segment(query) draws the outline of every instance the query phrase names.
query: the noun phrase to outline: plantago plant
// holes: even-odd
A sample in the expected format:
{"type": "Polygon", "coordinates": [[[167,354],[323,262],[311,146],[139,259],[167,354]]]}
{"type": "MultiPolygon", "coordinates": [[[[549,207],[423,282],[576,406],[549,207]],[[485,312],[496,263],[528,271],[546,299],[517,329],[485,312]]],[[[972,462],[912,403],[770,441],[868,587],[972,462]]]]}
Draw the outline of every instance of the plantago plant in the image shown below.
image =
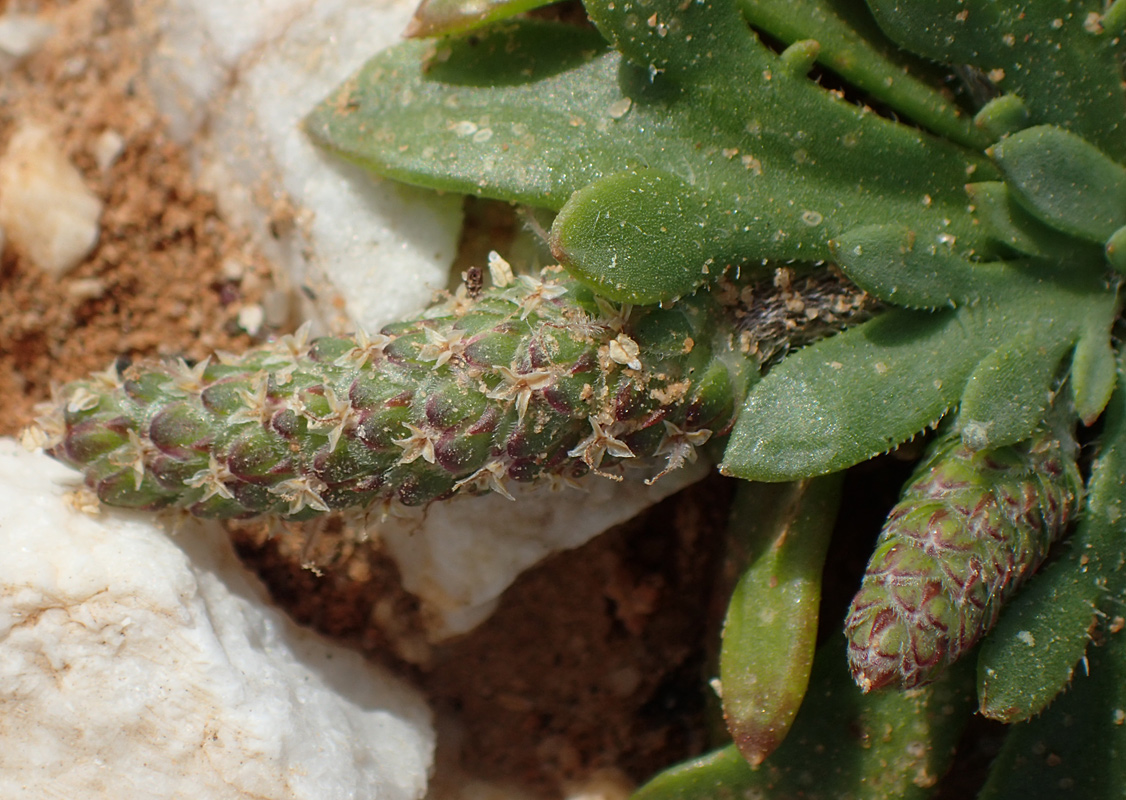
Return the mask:
{"type": "Polygon", "coordinates": [[[963,724],[973,710],[1014,725],[982,791],[982,798],[1121,796],[1126,787],[1122,627],[1126,427],[1118,336],[1120,274],[1126,270],[1126,97],[1122,69],[1126,0],[785,0],[586,0],[591,27],[515,17],[534,3],[518,2],[426,4],[411,29],[419,37],[377,55],[306,119],[308,133],[327,149],[393,179],[555,211],[548,242],[561,267],[448,298],[416,319],[350,339],[285,339],[233,360],[129,368],[70,385],[44,424],[51,453],[82,470],[105,502],[151,508],[173,505],[210,517],[276,514],[298,519],[343,507],[427,503],[465,493],[504,492],[511,481],[654,477],[714,447],[723,473],[744,480],[731,526],[745,563],[725,624],[717,684],[733,744],[656,777],[636,795],[647,799],[720,797],[925,798],[949,768],[963,724]],[[939,428],[882,533],[846,621],[817,650],[821,575],[844,470],[939,428]]]}

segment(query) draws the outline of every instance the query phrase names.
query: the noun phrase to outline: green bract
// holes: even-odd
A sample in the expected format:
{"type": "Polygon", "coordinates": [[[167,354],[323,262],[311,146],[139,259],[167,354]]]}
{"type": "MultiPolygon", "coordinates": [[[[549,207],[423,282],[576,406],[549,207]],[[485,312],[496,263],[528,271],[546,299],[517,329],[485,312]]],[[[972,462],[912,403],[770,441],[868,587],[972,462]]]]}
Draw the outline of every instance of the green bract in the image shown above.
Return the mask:
{"type": "Polygon", "coordinates": [[[322,146],[385,176],[444,191],[468,193],[555,211],[548,242],[569,276],[530,320],[559,328],[561,352],[541,364],[521,305],[526,290],[497,290],[460,316],[447,308],[386,332],[395,338],[380,368],[337,369],[356,341],[318,344],[281,381],[268,350],[202,372],[208,394],[182,399],[174,370],[155,370],[110,388],[87,382],[66,392],[61,457],[87,467],[108,500],[154,505],[158,487],[206,514],[227,509],[234,473],[247,484],[231,513],[298,513],[311,485],[325,509],[399,496],[429,502],[460,491],[498,490],[514,473],[513,436],[529,477],[641,454],[688,457],[707,423],[718,436],[732,426],[720,469],[740,479],[786,484],[744,488],[732,532],[744,573],[730,605],[719,668],[723,704],[736,744],[658,777],[638,793],[645,799],[731,797],[926,797],[945,768],[966,716],[974,652],[981,711],[1006,722],[1044,715],[1009,735],[983,797],[1121,795],[1124,710],[1117,708],[1126,656],[1117,616],[1126,589],[1123,398],[1119,369],[1120,276],[1126,272],[1126,91],[1122,69],[1126,0],[841,0],[586,0],[591,27],[514,17],[541,0],[449,1],[425,5],[411,31],[416,35],[472,30],[450,38],[408,41],[376,56],[308,116],[305,129],[322,146]],[[922,686],[860,694],[835,643],[823,646],[811,671],[820,579],[842,472],[940,425],[944,429],[884,530],[848,624],[853,667],[862,686],[922,686]],[[555,387],[586,368],[592,390],[643,399],[603,407],[555,387]],[[815,289],[841,273],[882,305],[862,322],[847,291],[815,289]],[[432,413],[393,392],[415,382],[446,403],[432,413]],[[1040,746],[1059,747],[1068,783],[1048,777],[1040,746]],[[1094,457],[1088,480],[1070,434],[1078,425],[1094,457]],[[1099,747],[1076,747],[1069,719],[1091,726],[1099,747]],[[760,324],[764,308],[786,308],[784,336],[760,324]],[[702,417],[671,390],[680,378],[707,411],[702,417]],[[433,365],[430,356],[455,343],[478,348],[433,365]],[[258,385],[270,410],[295,419],[255,419],[258,385]],[[773,276],[776,293],[744,292],[746,281],[773,276]],[[346,415],[380,420],[368,442],[346,415]],[[424,427],[443,436],[443,459],[425,448],[424,427]],[[1082,662],[1093,672],[1054,706],[1082,662]],[[1079,518],[1076,537],[1056,543],[1079,518]]]}

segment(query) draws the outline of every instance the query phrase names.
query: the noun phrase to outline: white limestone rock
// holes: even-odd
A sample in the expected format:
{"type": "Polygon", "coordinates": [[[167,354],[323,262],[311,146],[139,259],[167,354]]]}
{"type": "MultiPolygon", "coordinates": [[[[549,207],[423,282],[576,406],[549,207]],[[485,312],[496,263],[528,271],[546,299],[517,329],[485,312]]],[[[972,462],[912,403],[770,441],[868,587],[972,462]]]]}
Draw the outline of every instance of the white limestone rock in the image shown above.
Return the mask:
{"type": "Polygon", "coordinates": [[[101,509],[75,510],[73,473],[40,454],[26,453],[11,440],[0,439],[0,756],[0,797],[12,800],[39,798],[150,798],[352,800],[415,800],[423,795],[435,741],[427,708],[415,691],[348,651],[300,629],[268,605],[263,590],[246,576],[220,529],[193,521],[169,538],[149,516],[101,509]]]}
{"type": "Polygon", "coordinates": [[[5,228],[10,243],[24,253],[34,265],[57,278],[75,268],[91,251],[98,240],[102,202],[84,183],[81,175],[54,141],[46,128],[32,123],[24,123],[13,134],[0,161],[0,227],[5,228]]]}
{"type": "Polygon", "coordinates": [[[345,332],[360,326],[372,330],[427,306],[436,290],[446,286],[461,226],[461,198],[436,194],[377,179],[318,150],[300,128],[303,117],[375,52],[396,42],[414,7],[409,0],[278,0],[232,3],[228,0],[160,0],[137,9],[156,42],[145,70],[162,112],[169,116],[174,134],[193,148],[206,186],[216,191],[224,216],[257,231],[260,246],[281,268],[292,286],[302,287],[303,315],[315,319],[322,331],[345,332]]]}

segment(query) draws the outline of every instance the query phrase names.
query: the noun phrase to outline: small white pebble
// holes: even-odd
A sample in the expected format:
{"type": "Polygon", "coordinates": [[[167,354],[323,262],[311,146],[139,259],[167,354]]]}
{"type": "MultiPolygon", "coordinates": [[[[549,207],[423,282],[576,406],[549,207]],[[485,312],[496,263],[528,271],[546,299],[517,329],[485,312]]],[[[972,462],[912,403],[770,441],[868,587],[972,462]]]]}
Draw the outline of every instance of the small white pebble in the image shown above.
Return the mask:
{"type": "Polygon", "coordinates": [[[124,151],[125,141],[121,134],[111,129],[106,129],[94,140],[91,152],[99,169],[104,172],[114,164],[124,151]]]}
{"type": "Polygon", "coordinates": [[[180,797],[315,800],[352,797],[415,800],[425,791],[435,737],[420,693],[359,656],[295,625],[272,607],[261,585],[241,566],[221,527],[179,519],[172,538],[152,518],[103,508],[75,474],[43,455],[20,452],[13,441],[0,436],[0,617],[4,622],[4,658],[0,660],[0,702],[5,726],[0,798],[180,797]]]}
{"type": "Polygon", "coordinates": [[[564,800],[626,800],[636,787],[624,773],[614,768],[605,768],[595,772],[581,781],[570,782],[564,789],[564,800]]]}
{"type": "Polygon", "coordinates": [[[265,312],[262,306],[257,304],[253,304],[245,306],[238,312],[237,319],[239,327],[251,335],[257,335],[261,330],[265,320],[265,312]]]}
{"type": "Polygon", "coordinates": [[[68,295],[75,300],[80,302],[88,300],[100,298],[105,294],[107,288],[105,282],[97,278],[82,278],[70,282],[66,287],[68,295]]]}
{"type": "Polygon", "coordinates": [[[34,265],[58,279],[82,262],[95,246],[99,235],[98,221],[103,207],[101,200],[86,187],[80,174],[53,140],[48,129],[32,124],[23,124],[11,137],[7,151],[0,160],[0,226],[4,227],[12,245],[24,253],[34,265]]]}
{"type": "Polygon", "coordinates": [[[245,266],[240,259],[232,257],[226,257],[222,262],[220,268],[221,274],[224,280],[234,282],[238,282],[242,280],[245,272],[245,266]]]}
{"type": "Polygon", "coordinates": [[[264,293],[261,304],[264,312],[264,322],[271,328],[280,329],[289,322],[292,308],[292,297],[290,293],[282,289],[275,289],[264,293]]]}
{"type": "Polygon", "coordinates": [[[632,105],[632,101],[630,97],[625,97],[610,105],[608,110],[609,116],[614,119],[620,119],[629,111],[632,105]]]}
{"type": "Polygon", "coordinates": [[[42,21],[31,15],[9,13],[0,16],[0,72],[10,69],[39,49],[55,31],[55,27],[49,22],[42,21]]]}
{"type": "Polygon", "coordinates": [[[83,55],[75,55],[65,60],[60,71],[61,77],[68,78],[76,78],[83,74],[89,68],[89,58],[83,55]]]}

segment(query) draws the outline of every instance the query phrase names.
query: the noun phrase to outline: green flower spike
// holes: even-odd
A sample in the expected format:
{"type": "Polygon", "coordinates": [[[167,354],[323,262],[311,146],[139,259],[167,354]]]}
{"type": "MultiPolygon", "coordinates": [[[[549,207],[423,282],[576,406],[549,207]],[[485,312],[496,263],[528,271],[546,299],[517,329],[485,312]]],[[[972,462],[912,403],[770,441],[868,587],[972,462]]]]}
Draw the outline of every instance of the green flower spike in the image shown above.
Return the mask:
{"type": "Polygon", "coordinates": [[[549,476],[568,478],[590,470],[617,475],[619,464],[665,459],[669,469],[695,457],[695,448],[712,436],[726,433],[747,379],[743,356],[734,354],[716,302],[707,294],[667,311],[613,306],[597,299],[570,278],[549,272],[540,277],[522,276],[473,300],[462,293],[418,318],[354,339],[326,338],[307,343],[302,331],[237,358],[196,365],[170,364],[130,368],[67,387],[53,427],[60,439],[49,452],[80,469],[105,503],[143,508],[180,507],[202,516],[239,517],[268,513],[299,519],[331,510],[382,503],[415,506],[458,493],[507,492],[508,481],[526,482],[549,476]]]}
{"type": "Polygon", "coordinates": [[[1082,482],[1076,464],[1077,447],[1072,434],[1064,425],[1056,425],[1017,445],[973,451],[964,443],[961,431],[944,434],[933,445],[885,526],[845,622],[849,643],[849,662],[856,681],[864,691],[893,685],[908,688],[928,682],[965,654],[994,626],[1003,605],[1045,558],[1050,547],[1067,529],[1082,498],[1082,482]]]}
{"type": "MultiPolygon", "coordinates": [[[[208,517],[245,517],[269,513],[299,520],[332,510],[369,506],[421,505],[457,494],[508,493],[508,483],[571,478],[590,471],[619,479],[622,466],[675,468],[695,459],[698,446],[727,434],[756,364],[811,333],[793,326],[783,300],[740,307],[740,296],[755,297],[752,287],[730,285],[724,294],[702,292],[670,309],[622,307],[603,300],[556,269],[469,297],[464,290],[416,319],[388,326],[378,334],[307,341],[303,331],[242,355],[189,366],[180,362],[113,370],[64,388],[61,401],[43,421],[51,455],[85,472],[87,482],[107,504],[150,509],[173,506],[208,517]]],[[[825,305],[824,323],[863,300],[850,287],[820,278],[801,282],[808,301],[825,305]]]]}

